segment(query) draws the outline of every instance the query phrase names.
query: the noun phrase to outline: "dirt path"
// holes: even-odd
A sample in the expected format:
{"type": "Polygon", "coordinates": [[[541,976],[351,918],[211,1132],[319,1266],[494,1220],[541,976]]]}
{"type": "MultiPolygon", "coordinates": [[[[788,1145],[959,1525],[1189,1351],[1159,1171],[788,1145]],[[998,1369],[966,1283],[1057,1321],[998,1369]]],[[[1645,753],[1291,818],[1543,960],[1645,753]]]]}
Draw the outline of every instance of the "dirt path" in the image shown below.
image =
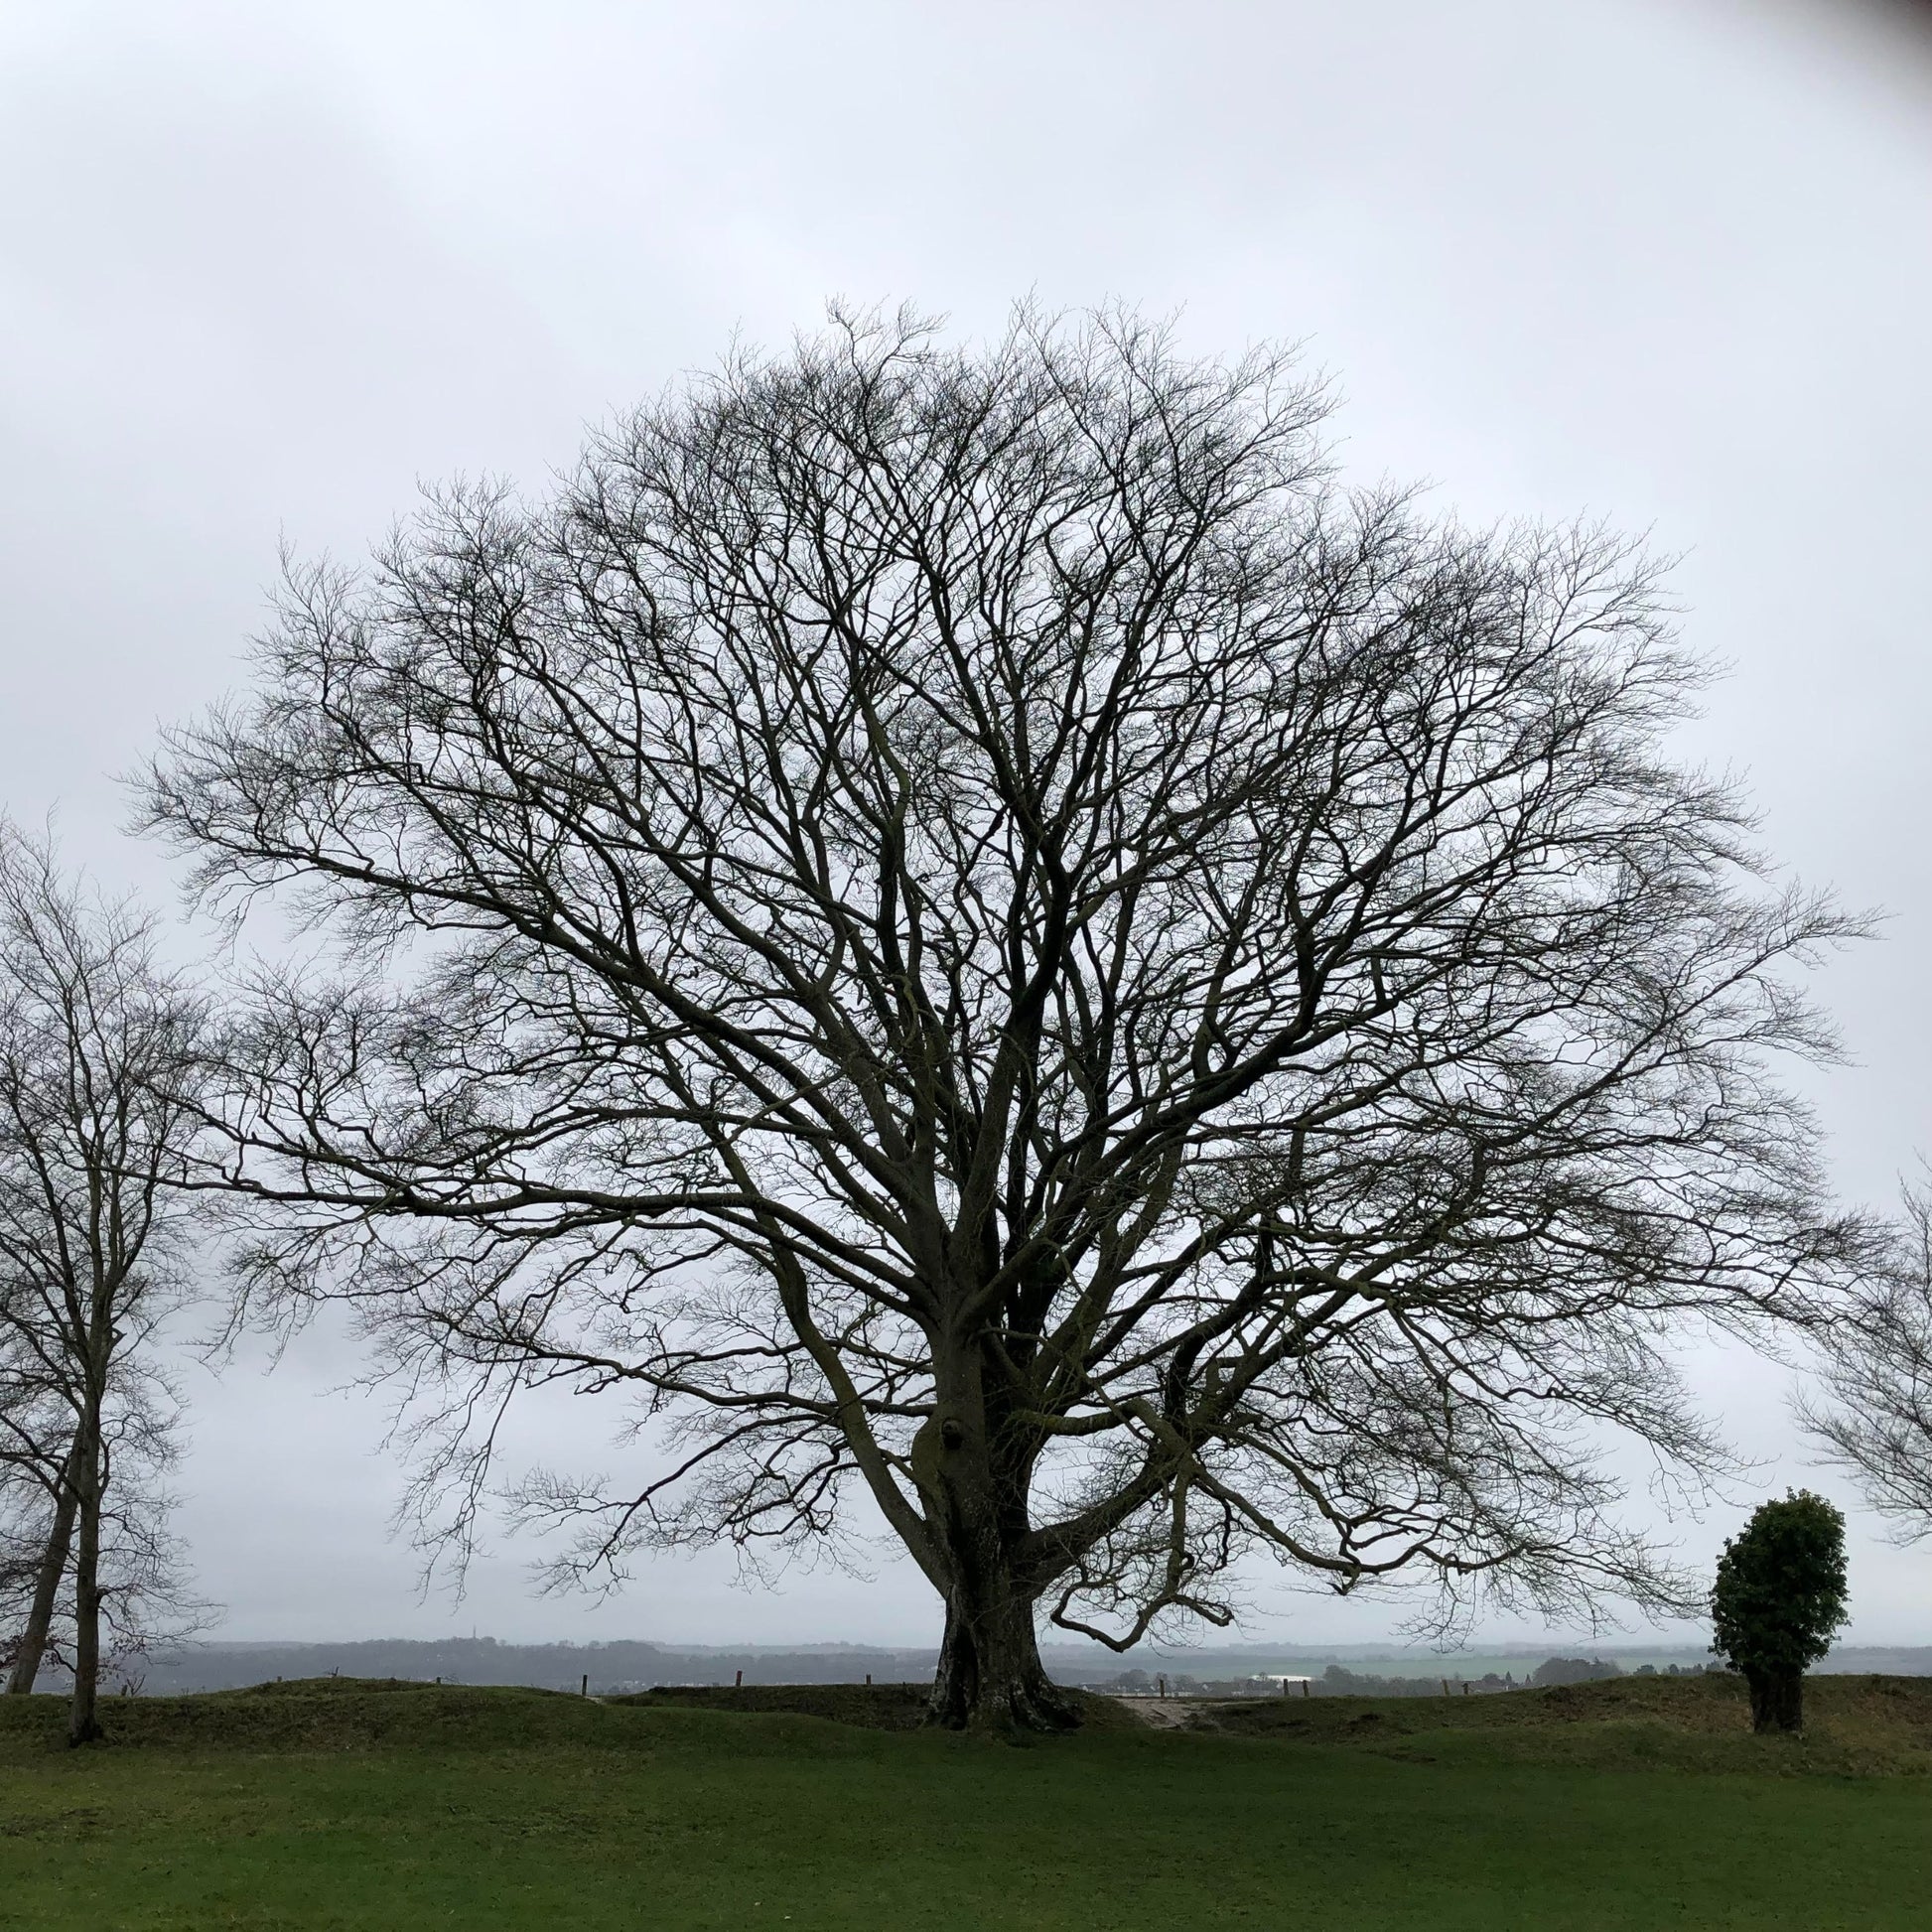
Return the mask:
{"type": "Polygon", "coordinates": [[[1150,1695],[1118,1695],[1115,1700],[1134,1713],[1145,1724],[1154,1728],[1184,1728],[1201,1706],[1204,1700],[1178,1697],[1162,1698],[1150,1695]]]}

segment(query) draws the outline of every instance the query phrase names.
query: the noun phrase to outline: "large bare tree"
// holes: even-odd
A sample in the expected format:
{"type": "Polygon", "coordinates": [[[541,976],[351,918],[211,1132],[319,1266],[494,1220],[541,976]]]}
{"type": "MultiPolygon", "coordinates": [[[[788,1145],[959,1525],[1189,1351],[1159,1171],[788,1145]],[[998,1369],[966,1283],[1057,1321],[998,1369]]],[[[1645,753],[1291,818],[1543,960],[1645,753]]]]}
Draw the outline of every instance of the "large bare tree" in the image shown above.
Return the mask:
{"type": "Polygon", "coordinates": [[[250,698],[177,735],[152,776],[151,817],[197,856],[212,897],[282,893],[345,948],[329,970],[262,971],[226,1049],[227,1181],[262,1204],[254,1293],[355,1298],[405,1375],[442,1379],[440,1473],[478,1494],[502,1395],[545,1379],[635,1396],[663,1454],[627,1489],[537,1476],[524,1501],[580,1520],[584,1569],[643,1547],[727,1537],[756,1552],[823,1537],[857,1483],[945,1602],[937,1719],[1045,1726],[1068,1719],[1036,1656],[1036,1616],[1125,1645],[1168,1613],[1229,1618],[1228,1566],[1256,1548],[1340,1590],[1416,1573],[1564,1609],[1602,1589],[1678,1602],[1671,1575],[1613,1521],[1601,1432],[1622,1429],[1691,1467],[1713,1449],[1668,1365],[1679,1318],[1745,1324],[1814,1308],[1861,1239],[1821,1198],[1810,1125],[1769,1071],[1775,1055],[1830,1050],[1790,975],[1852,926],[1826,902],[1769,884],[1738,798],[1665,750],[1699,683],[1637,552],[1598,529],[1466,531],[1398,495],[1342,491],[1317,441],[1327,399],[1279,352],[1197,363],[1130,316],[1059,325],[1026,314],[984,352],[955,349],[916,319],[848,318],[777,357],[745,354],[605,432],[548,500],[465,487],[435,497],[362,574],[295,566],[250,698]]]}
{"type": "Polygon", "coordinates": [[[158,963],[152,921],[131,905],[94,897],[60,877],[52,850],[0,825],[0,1536],[8,1549],[19,1633],[11,1640],[9,1691],[31,1692],[59,1622],[74,1690],[69,1735],[76,1744],[100,1735],[95,1710],[104,1654],[126,1656],[183,1604],[158,1482],[172,1458],[173,1395],[155,1360],[156,1331],[192,1285],[199,1196],[183,1188],[201,1114],[194,1102],[202,1014],[196,997],[158,963]]]}

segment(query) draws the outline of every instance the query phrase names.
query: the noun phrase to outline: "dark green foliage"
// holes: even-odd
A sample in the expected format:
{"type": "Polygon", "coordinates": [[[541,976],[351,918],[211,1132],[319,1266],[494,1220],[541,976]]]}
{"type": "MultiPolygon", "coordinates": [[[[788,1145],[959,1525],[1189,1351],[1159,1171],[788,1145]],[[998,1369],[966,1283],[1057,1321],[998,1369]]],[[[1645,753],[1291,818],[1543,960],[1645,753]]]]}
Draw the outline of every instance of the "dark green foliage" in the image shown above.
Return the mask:
{"type": "Polygon", "coordinates": [[[1848,1614],[1844,1516],[1833,1504],[1807,1490],[1761,1504],[1740,1536],[1726,1541],[1711,1599],[1715,1630],[1714,1650],[1740,1671],[1801,1672],[1824,1657],[1848,1614]]]}
{"type": "Polygon", "coordinates": [[[1750,1687],[1755,1727],[1795,1729],[1801,1725],[1800,1683],[1804,1670],[1824,1657],[1847,1615],[1847,1584],[1843,1513],[1810,1491],[1795,1491],[1759,1506],[1741,1535],[1726,1542],[1711,1598],[1715,1651],[1744,1675],[1750,1687]]]}

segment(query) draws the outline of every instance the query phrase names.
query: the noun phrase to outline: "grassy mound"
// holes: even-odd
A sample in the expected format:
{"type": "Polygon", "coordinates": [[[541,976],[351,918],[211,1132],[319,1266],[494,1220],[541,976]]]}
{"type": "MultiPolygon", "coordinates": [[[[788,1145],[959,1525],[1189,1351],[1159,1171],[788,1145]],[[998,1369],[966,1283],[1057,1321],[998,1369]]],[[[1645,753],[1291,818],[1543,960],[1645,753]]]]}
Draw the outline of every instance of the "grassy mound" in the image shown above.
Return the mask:
{"type": "MultiPolygon", "coordinates": [[[[318,1751],[409,1748],[487,1751],[567,1744],[641,1750],[665,1747],[695,1733],[714,1737],[719,1715],[763,1722],[773,1739],[795,1734],[799,1725],[899,1732],[921,1728],[927,1693],[921,1685],[678,1687],[601,1699],[538,1689],[434,1685],[409,1680],[327,1677],[179,1697],[107,1699],[99,1707],[108,1745],[180,1750],[318,1751]]],[[[63,1746],[67,1712],[64,1698],[0,1699],[0,1750],[63,1746]]],[[[1074,1692],[1089,1729],[1138,1730],[1139,1723],[1114,1700],[1074,1692]]]]}
{"type": "MultiPolygon", "coordinates": [[[[108,1744],[181,1750],[316,1751],[408,1746],[483,1749],[588,1741],[598,1731],[598,1707],[551,1691],[426,1685],[398,1680],[328,1678],[267,1684],[242,1690],[164,1698],[103,1699],[99,1710],[108,1744]]],[[[65,1735],[66,1699],[40,1696],[0,1700],[0,1746],[61,1742],[65,1735]]]]}
{"type": "MultiPolygon", "coordinates": [[[[1741,1681],[1716,1677],[1635,1677],[1502,1695],[1449,1698],[1174,1700],[1157,1708],[1077,1692],[1086,1733],[1146,1733],[1154,1717],[1171,1730],[1277,1745],[1330,1746],[1420,1761],[1720,1772],[1876,1776],[1932,1772],[1932,1678],[1827,1676],[1807,1681],[1807,1730],[1800,1738],[1753,1736],[1741,1681]]],[[[922,1727],[926,1689],[918,1684],[676,1687],[600,1700],[535,1689],[434,1685],[404,1680],[321,1678],[196,1696],[107,1700],[101,1711],[109,1744],[163,1750],[282,1752],[419,1750],[486,1752],[571,1746],[656,1752],[708,1739],[707,1748],[768,1750],[814,1737],[812,1748],[838,1748],[818,1732],[914,1732],[922,1727]]],[[[64,1699],[0,1699],[0,1754],[60,1747],[65,1736],[64,1699]]]]}
{"type": "Polygon", "coordinates": [[[639,1695],[608,1699],[611,1705],[646,1709],[704,1710],[722,1712],[800,1715],[871,1729],[909,1730],[922,1726],[930,1687],[916,1684],[848,1685],[820,1684],[791,1686],[762,1685],[734,1687],[664,1686],[639,1695]]]}
{"type": "Polygon", "coordinates": [[[1204,1702],[1190,1706],[1182,1722],[1188,1729],[1232,1736],[1364,1747],[1413,1758],[1718,1771],[1874,1775],[1932,1772],[1932,1677],[1811,1676],[1805,1686],[1806,1732],[1797,1737],[1752,1735],[1745,1686],[1732,1674],[1692,1677],[1637,1676],[1500,1695],[1395,1699],[1298,1698],[1204,1702]]]}
{"type": "MultiPolygon", "coordinates": [[[[920,1684],[707,1687],[667,1685],[633,1697],[609,1699],[610,1703],[659,1709],[699,1709],[718,1712],[798,1714],[868,1728],[909,1731],[923,1726],[930,1686],[920,1684]]],[[[1089,1730],[1133,1730],[1141,1727],[1140,1721],[1116,1699],[1070,1689],[1064,1693],[1080,1711],[1083,1727],[1089,1730]]]]}

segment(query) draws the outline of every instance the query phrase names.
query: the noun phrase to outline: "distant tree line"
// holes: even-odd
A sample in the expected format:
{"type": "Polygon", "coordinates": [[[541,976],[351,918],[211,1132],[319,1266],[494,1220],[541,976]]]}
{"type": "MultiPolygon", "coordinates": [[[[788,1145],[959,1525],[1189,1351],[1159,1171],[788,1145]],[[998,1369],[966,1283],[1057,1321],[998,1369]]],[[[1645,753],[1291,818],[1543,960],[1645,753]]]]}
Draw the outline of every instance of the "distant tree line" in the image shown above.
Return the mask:
{"type": "MultiPolygon", "coordinates": [[[[1449,1671],[1440,1675],[1399,1674],[1383,1675],[1354,1671],[1336,1662],[1310,1679],[1310,1694],[1325,1696],[1380,1697],[1442,1697],[1446,1682],[1458,1694],[1466,1683],[1471,1693],[1493,1693],[1624,1676],[1621,1666],[1611,1660],[1551,1657],[1522,1677],[1492,1671],[1469,1678],[1449,1671]]],[[[1259,1697],[1283,1695],[1280,1677],[1201,1678],[1184,1672],[1153,1673],[1136,1667],[1101,1682],[1092,1688],[1127,1695],[1149,1695],[1164,1681],[1172,1695],[1215,1697],[1259,1697]]]]}
{"type": "Polygon", "coordinates": [[[748,1684],[856,1683],[870,1675],[879,1682],[931,1681],[937,1660],[937,1651],[836,1646],[789,1650],[766,1648],[685,1650],[653,1643],[623,1640],[590,1644],[519,1644],[483,1639],[385,1640],[331,1644],[201,1644],[173,1650],[149,1663],[145,1684],[150,1693],[169,1693],[242,1687],[278,1678],[346,1677],[577,1690],[587,1676],[593,1690],[629,1691],[660,1684],[731,1684],[741,1671],[748,1684]]]}

